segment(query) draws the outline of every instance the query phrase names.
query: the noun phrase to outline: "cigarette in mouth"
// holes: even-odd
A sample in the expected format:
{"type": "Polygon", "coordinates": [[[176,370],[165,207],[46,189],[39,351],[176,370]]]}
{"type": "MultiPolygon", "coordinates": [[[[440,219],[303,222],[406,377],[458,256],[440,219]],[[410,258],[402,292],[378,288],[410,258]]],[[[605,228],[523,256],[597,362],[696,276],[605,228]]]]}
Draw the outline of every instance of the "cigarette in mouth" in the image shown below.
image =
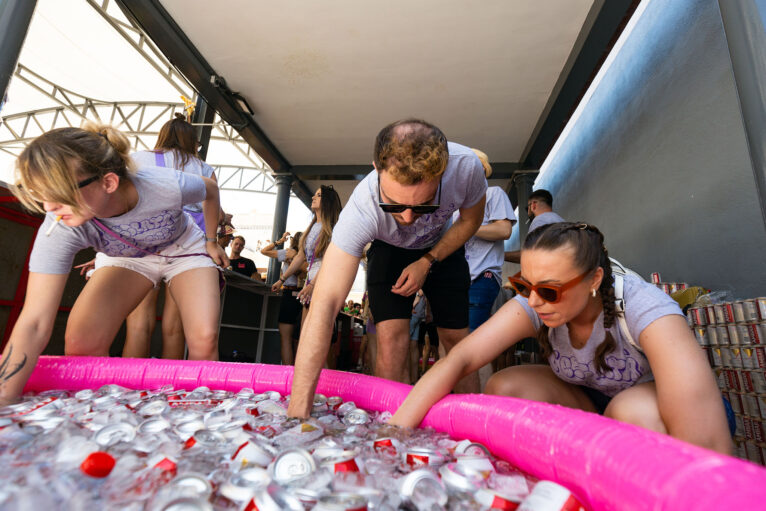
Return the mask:
{"type": "Polygon", "coordinates": [[[60,216],[56,216],[56,218],[54,222],[48,229],[45,234],[46,236],[50,236],[50,235],[53,231],[60,221],[62,217],[60,216]]]}

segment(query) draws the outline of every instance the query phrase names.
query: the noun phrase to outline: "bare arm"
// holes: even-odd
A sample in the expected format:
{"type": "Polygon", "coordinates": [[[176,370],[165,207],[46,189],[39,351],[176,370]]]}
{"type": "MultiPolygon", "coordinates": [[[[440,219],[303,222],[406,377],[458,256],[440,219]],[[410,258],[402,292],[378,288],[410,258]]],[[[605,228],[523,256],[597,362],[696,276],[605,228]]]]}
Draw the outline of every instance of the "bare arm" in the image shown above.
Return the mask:
{"type": "MultiPolygon", "coordinates": [[[[485,200],[483,196],[480,201],[472,207],[460,209],[460,216],[446,232],[436,245],[429,251],[439,262],[443,260],[468,241],[475,233],[483,221],[485,200]]],[[[405,268],[392,288],[392,292],[404,296],[410,296],[423,286],[431,265],[426,258],[421,258],[405,268]]]]}
{"type": "Polygon", "coordinates": [[[24,305],[0,360],[0,406],[13,402],[19,397],[51,335],[57,311],[68,276],[67,274],[50,274],[30,273],[24,305]]]}
{"type": "Polygon", "coordinates": [[[513,226],[513,222],[507,219],[492,221],[486,225],[481,225],[476,232],[475,236],[487,241],[491,241],[506,240],[510,238],[513,226]]]}
{"type": "Polygon", "coordinates": [[[356,276],[360,258],[347,254],[331,242],[324,255],[306,320],[305,327],[301,328],[301,332],[296,359],[288,415],[292,417],[309,417],[313,404],[313,398],[321,369],[324,363],[329,349],[334,319],[341,308],[356,276]]]}
{"type": "MultiPolygon", "coordinates": [[[[271,258],[277,258],[278,254],[277,246],[283,244],[286,240],[289,233],[285,232],[280,239],[265,246],[260,252],[264,255],[271,258]]],[[[293,257],[288,255],[288,258],[293,257]]],[[[292,250],[291,248],[287,251],[292,250]]]]}
{"type": "Polygon", "coordinates": [[[219,217],[221,212],[218,186],[215,180],[208,178],[202,177],[205,184],[206,192],[206,198],[202,202],[202,206],[205,223],[206,250],[216,264],[224,268],[229,266],[230,262],[225,252],[217,242],[217,228],[219,217]]]}
{"type": "Polygon", "coordinates": [[[659,318],[644,329],[640,336],[639,341],[646,354],[655,377],[660,415],[670,435],[688,442],[731,455],[732,446],[722,400],[707,359],[697,343],[683,318],[671,315],[659,318]]]}
{"type": "Polygon", "coordinates": [[[504,253],[504,260],[508,262],[517,263],[515,264],[520,264],[520,256],[521,252],[522,251],[519,250],[515,251],[509,251],[504,253]]]}
{"type": "Polygon", "coordinates": [[[533,337],[535,333],[534,326],[522,306],[517,301],[513,300],[507,303],[486,322],[455,346],[445,358],[439,360],[418,382],[389,422],[404,427],[417,427],[429,409],[438,401],[450,392],[460,379],[488,363],[509,347],[527,337],[533,337]]]}
{"type": "MultiPolygon", "coordinates": [[[[217,226],[223,224],[226,215],[220,204],[219,205],[218,220],[216,224],[217,226]]],[[[210,176],[210,179],[216,182],[217,185],[217,177],[215,173],[216,172],[212,172],[210,176]]]]}
{"type": "Polygon", "coordinates": [[[295,255],[287,269],[274,284],[272,287],[272,291],[276,292],[280,289],[283,282],[290,276],[296,274],[300,274],[303,266],[305,262],[305,253],[300,249],[295,255]]]}

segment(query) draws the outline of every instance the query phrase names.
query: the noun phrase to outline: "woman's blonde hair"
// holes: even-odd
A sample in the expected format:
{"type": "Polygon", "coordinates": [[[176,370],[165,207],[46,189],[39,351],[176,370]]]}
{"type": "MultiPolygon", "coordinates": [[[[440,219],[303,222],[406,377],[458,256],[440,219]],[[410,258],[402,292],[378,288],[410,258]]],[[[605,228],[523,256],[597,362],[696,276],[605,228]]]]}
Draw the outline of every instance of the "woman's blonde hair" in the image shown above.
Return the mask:
{"type": "Polygon", "coordinates": [[[480,161],[483,167],[485,175],[487,179],[491,176],[492,172],[492,168],[489,162],[488,157],[484,152],[476,148],[472,148],[472,151],[476,154],[480,161]]]}
{"type": "Polygon", "coordinates": [[[17,159],[15,167],[15,185],[11,190],[22,204],[31,211],[44,212],[41,206],[42,199],[70,206],[75,213],[81,213],[81,194],[77,181],[94,176],[101,177],[111,172],[121,178],[128,178],[136,168],[129,155],[131,147],[128,138],[112,126],[86,121],[81,128],[63,128],[52,130],[41,135],[29,143],[17,159]]]}
{"type": "Polygon", "coordinates": [[[175,155],[175,165],[177,170],[182,170],[191,159],[199,159],[197,148],[197,137],[196,128],[190,124],[182,113],[176,113],[173,119],[165,123],[160,130],[154,150],[156,152],[174,151],[175,155]]]}

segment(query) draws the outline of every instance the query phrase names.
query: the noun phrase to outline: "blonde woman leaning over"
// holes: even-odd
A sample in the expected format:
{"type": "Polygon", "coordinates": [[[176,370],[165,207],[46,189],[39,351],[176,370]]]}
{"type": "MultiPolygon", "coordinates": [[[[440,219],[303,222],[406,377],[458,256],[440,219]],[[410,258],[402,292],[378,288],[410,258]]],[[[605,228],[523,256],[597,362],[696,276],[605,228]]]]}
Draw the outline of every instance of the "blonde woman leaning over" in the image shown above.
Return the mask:
{"type": "Polygon", "coordinates": [[[507,368],[494,375],[486,384],[485,393],[530,399],[590,411],[678,438],[694,444],[728,454],[732,447],[722,400],[706,358],[688,327],[679,307],[672,299],[651,284],[631,275],[619,276],[623,286],[625,333],[617,316],[615,297],[615,281],[602,234],[590,224],[554,223],[537,229],[527,236],[521,252],[521,273],[511,280],[519,295],[507,303],[486,322],[462,341],[423,376],[391,420],[394,425],[417,426],[431,406],[448,393],[461,377],[479,368],[522,339],[537,336],[547,365],[524,365],[507,368]]]}
{"type": "Polygon", "coordinates": [[[146,167],[137,169],[128,154],[130,146],[126,137],[111,127],[87,124],[82,128],[64,128],[47,132],[31,142],[17,159],[15,195],[29,209],[47,213],[33,246],[29,264],[30,272],[24,306],[2,356],[0,380],[0,403],[9,403],[19,396],[49,338],[74,256],[80,249],[92,247],[107,257],[83,288],[70,313],[66,329],[65,350],[68,355],[106,356],[110,344],[124,319],[160,280],[165,280],[180,310],[191,359],[217,359],[217,325],[219,314],[218,265],[229,265],[226,255],[216,242],[215,233],[219,212],[218,188],[213,180],[176,171],[146,167]],[[183,211],[183,205],[201,201],[207,230],[204,235],[183,211]]]}

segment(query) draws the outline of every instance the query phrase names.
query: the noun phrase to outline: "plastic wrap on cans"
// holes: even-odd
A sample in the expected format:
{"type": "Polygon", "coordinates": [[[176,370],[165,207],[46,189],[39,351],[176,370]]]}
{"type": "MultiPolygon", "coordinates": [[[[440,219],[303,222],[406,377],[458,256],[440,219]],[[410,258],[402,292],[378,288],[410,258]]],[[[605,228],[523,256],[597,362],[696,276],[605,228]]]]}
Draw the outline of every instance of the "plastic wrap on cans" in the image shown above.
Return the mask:
{"type": "Polygon", "coordinates": [[[540,481],[534,487],[531,492],[522,502],[518,508],[519,511],[585,511],[584,507],[571,492],[564,487],[556,483],[549,481],[540,481]]]}

